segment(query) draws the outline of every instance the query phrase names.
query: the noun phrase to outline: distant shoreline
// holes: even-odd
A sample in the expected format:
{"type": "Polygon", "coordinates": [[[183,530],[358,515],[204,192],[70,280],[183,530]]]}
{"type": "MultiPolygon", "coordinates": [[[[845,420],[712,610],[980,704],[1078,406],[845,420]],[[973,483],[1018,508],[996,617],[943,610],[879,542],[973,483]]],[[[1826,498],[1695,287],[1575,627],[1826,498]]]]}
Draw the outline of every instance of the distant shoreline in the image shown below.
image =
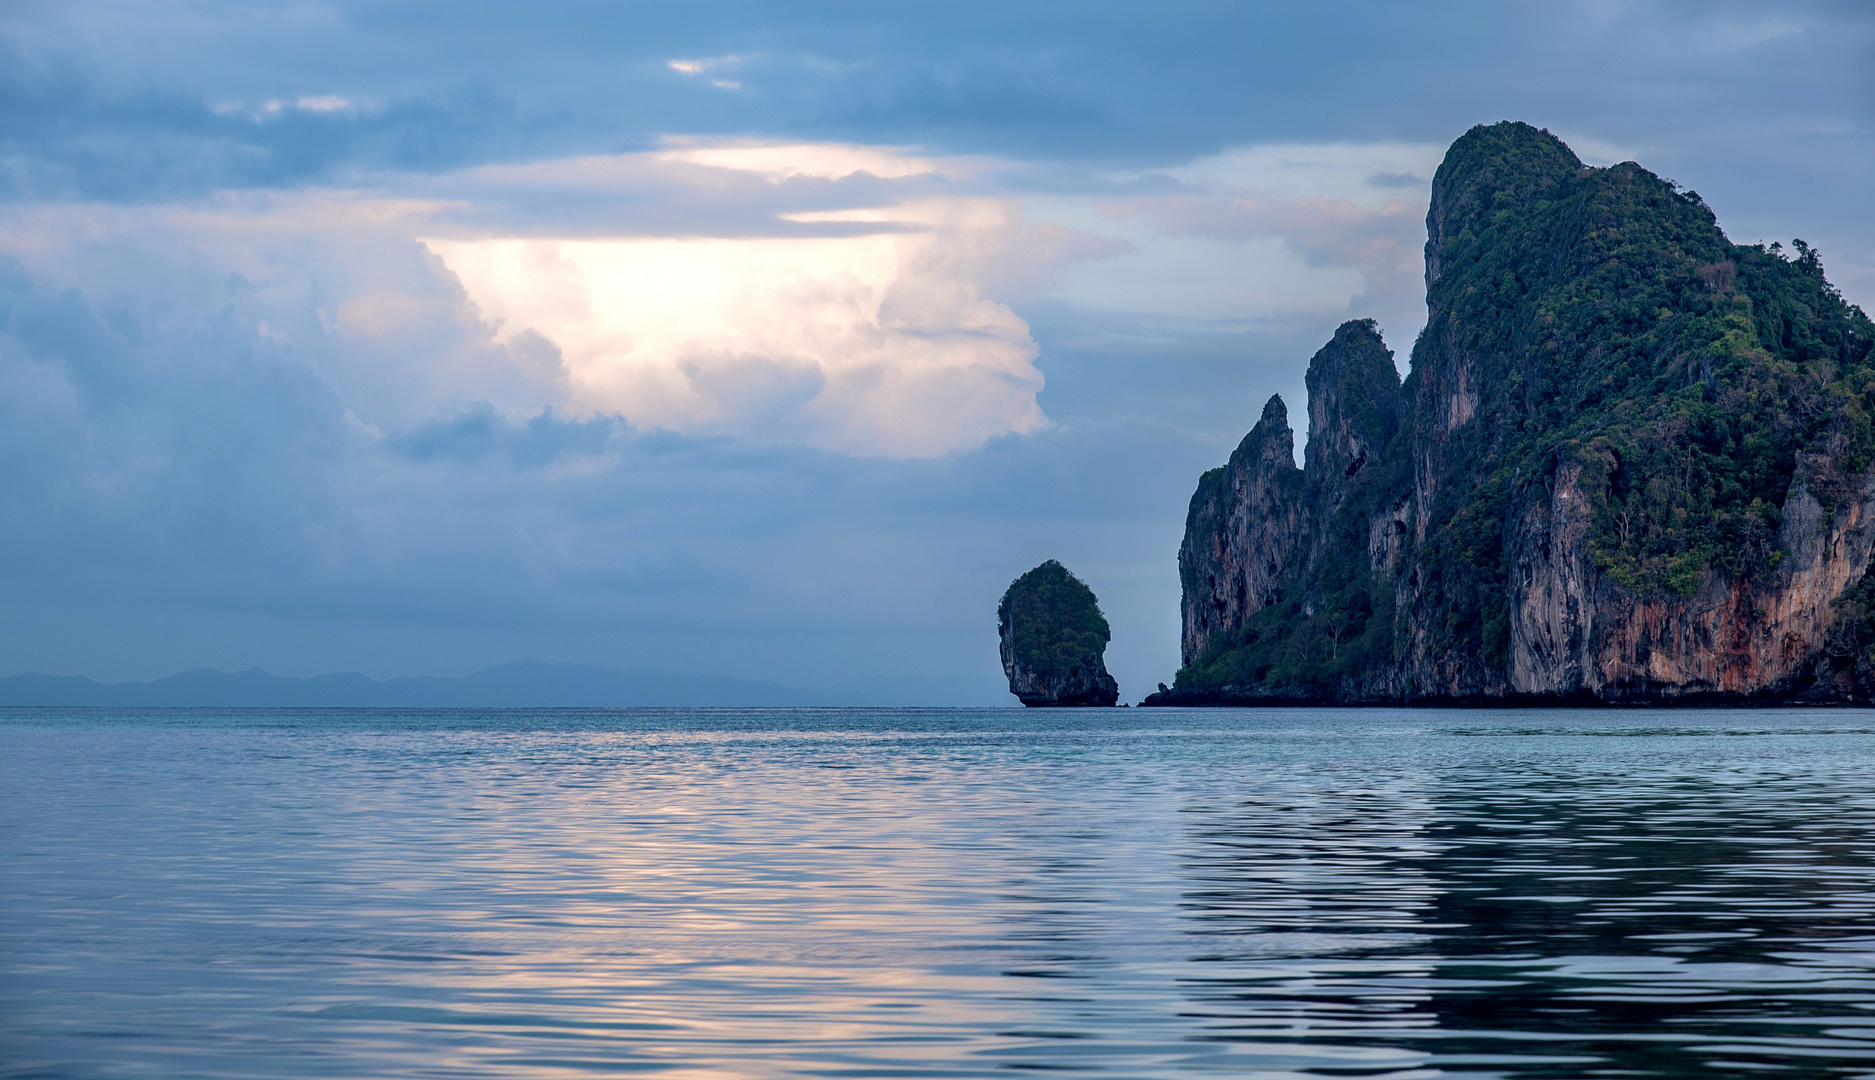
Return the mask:
{"type": "Polygon", "coordinates": [[[950,673],[927,676],[877,676],[823,687],[793,688],[769,681],[650,668],[616,669],[602,666],[520,660],[459,677],[407,677],[379,680],[354,672],[301,678],[278,676],[259,669],[230,673],[205,668],[147,682],[102,683],[82,676],[21,675],[0,679],[0,707],[301,708],[766,708],[995,707],[1008,701],[999,677],[950,673]]]}

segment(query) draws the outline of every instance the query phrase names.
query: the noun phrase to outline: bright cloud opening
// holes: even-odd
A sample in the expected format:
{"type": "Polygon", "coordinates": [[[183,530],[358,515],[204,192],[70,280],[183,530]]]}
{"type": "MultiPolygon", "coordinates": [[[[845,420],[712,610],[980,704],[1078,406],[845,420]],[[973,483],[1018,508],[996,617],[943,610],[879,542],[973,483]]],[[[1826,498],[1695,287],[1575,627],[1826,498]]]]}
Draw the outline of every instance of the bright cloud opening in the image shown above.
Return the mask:
{"type": "Polygon", "coordinates": [[[836,237],[638,238],[427,238],[504,344],[537,333],[560,349],[570,400],[579,409],[620,412],[635,423],[689,432],[717,432],[864,454],[923,457],[975,446],[996,435],[1036,430],[1047,422],[1034,399],[1043,384],[1027,325],[1006,306],[982,296],[981,282],[1018,222],[1011,206],[996,200],[953,199],[907,205],[882,214],[892,231],[836,237]]]}
{"type": "Polygon", "coordinates": [[[944,172],[937,163],[888,147],[751,140],[694,140],[674,138],[666,140],[667,149],[652,156],[655,161],[696,165],[752,173],[777,181],[797,176],[838,179],[865,172],[881,179],[897,179],[944,172]]]}

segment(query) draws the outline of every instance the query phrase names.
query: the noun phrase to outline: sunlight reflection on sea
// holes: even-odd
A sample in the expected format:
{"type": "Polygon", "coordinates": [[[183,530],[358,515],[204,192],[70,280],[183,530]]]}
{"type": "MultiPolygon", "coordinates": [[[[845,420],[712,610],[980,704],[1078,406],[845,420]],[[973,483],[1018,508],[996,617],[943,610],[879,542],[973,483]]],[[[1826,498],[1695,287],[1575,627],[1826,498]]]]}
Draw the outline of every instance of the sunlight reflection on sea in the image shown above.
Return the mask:
{"type": "Polygon", "coordinates": [[[12,1077],[299,1076],[989,1076],[1015,1069],[1076,1069],[1123,1076],[1875,1076],[1875,715],[1852,711],[1568,712],[1415,711],[582,710],[558,711],[5,710],[0,726],[0,1075],[12,1077]]]}

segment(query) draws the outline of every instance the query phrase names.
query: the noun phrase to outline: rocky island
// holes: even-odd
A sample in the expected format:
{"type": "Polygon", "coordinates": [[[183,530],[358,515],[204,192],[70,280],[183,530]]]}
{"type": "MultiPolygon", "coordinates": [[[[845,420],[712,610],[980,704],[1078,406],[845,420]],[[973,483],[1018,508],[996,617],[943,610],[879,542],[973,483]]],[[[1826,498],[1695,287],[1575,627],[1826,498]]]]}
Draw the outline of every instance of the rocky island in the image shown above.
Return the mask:
{"type": "Polygon", "coordinates": [[[1875,325],[1828,283],[1813,248],[1731,244],[1701,197],[1632,163],[1588,168],[1556,137],[1521,122],[1474,127],[1452,146],[1433,180],[1425,252],[1428,316],[1403,383],[1373,322],[1346,323],[1308,365],[1308,442],[1297,470],[1286,403],[1274,397],[1228,462],[1199,479],[1180,550],[1183,664],[1174,684],[1144,704],[1266,703],[1871,701],[1875,687],[1875,582],[1867,574],[1875,538],[1875,325]]]}
{"type": "Polygon", "coordinates": [[[1051,559],[1015,579],[998,605],[1000,653],[1011,691],[1026,706],[1113,706],[1118,700],[1117,682],[1104,667],[1104,654],[1111,632],[1092,591],[1061,564],[1051,559]]]}

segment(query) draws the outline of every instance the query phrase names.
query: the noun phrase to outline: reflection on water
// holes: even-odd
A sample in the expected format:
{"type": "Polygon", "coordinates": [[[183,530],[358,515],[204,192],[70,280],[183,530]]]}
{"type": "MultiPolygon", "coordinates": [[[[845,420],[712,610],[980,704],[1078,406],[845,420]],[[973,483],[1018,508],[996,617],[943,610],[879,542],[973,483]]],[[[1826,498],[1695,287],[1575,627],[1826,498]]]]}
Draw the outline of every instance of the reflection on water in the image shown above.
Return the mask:
{"type": "Polygon", "coordinates": [[[1547,762],[1456,763],[1415,789],[1428,797],[1424,811],[1387,814],[1387,792],[1366,791],[1322,805],[1248,805],[1209,815],[1193,833],[1199,853],[1190,864],[1211,887],[1189,894],[1213,933],[1249,946],[1218,948],[1219,974],[1194,980],[1189,994],[1211,1038],[1246,1045],[1276,1067],[1282,1054],[1298,1069],[1432,1068],[1531,1077],[1607,1075],[1868,1075],[1875,1062],[1874,903],[1869,785],[1847,761],[1794,774],[1787,764],[1705,763],[1674,754],[1666,765],[1631,760],[1547,762]]]}
{"type": "Polygon", "coordinates": [[[1875,1076],[1875,717],[1843,711],[1589,713],[1014,711],[145,712],[13,711],[0,718],[0,1075],[24,1077],[281,1076],[967,1076],[1068,1069],[1120,1076],[1875,1076]]]}

